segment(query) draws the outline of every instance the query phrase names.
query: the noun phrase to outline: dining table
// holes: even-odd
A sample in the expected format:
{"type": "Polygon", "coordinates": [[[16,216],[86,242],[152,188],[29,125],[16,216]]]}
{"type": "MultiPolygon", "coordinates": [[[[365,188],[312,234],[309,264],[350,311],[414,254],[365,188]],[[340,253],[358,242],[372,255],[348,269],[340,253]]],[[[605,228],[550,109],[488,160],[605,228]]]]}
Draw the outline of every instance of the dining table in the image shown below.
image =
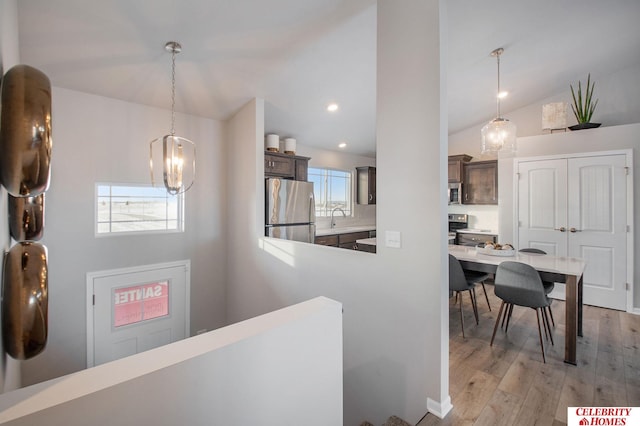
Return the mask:
{"type": "Polygon", "coordinates": [[[458,259],[465,270],[494,274],[500,264],[505,261],[513,261],[528,264],[538,271],[543,281],[564,283],[566,291],[565,300],[565,351],[564,362],[577,366],[577,336],[583,337],[582,321],[583,301],[583,275],[587,264],[583,259],[570,257],[531,253],[525,253],[512,250],[508,253],[491,252],[482,248],[470,246],[449,245],[449,253],[458,259]]]}

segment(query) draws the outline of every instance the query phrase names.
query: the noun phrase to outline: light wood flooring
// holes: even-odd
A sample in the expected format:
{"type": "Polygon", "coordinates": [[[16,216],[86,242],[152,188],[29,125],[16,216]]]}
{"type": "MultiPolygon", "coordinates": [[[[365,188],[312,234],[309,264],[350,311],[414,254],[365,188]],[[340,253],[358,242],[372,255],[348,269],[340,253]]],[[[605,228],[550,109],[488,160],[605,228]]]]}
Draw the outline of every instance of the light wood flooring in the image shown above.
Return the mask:
{"type": "Polygon", "coordinates": [[[476,288],[480,322],[476,326],[468,293],[463,294],[463,307],[466,339],[462,337],[458,305],[450,298],[450,394],[454,408],[444,420],[428,413],[417,426],[444,425],[560,425],[567,423],[567,407],[580,406],[640,406],[640,316],[596,307],[584,306],[583,337],[578,338],[578,367],[564,363],[564,302],[556,300],[551,304],[556,324],[553,330],[555,346],[546,341],[546,365],[542,361],[537,328],[535,310],[516,306],[507,334],[498,327],[493,347],[489,346],[494,324],[500,305],[500,299],[494,296],[493,285],[486,285],[492,310],[488,310],[481,285],[476,288]]]}

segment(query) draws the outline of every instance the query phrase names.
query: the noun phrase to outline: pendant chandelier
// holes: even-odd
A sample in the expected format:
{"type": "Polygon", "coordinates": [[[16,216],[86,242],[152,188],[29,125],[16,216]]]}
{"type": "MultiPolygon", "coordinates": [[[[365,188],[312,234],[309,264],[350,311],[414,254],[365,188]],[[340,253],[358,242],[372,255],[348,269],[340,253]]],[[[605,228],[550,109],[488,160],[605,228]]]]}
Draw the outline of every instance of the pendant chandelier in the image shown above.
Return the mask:
{"type": "Polygon", "coordinates": [[[152,185],[155,186],[162,181],[168,193],[174,195],[185,192],[191,188],[195,179],[195,167],[196,155],[195,144],[188,139],[175,135],[175,60],[176,54],[181,52],[182,46],[177,42],[171,41],[166,43],[165,50],[172,54],[171,93],[171,125],[170,134],[157,138],[150,142],[150,169],[152,185]],[[157,167],[154,171],[154,163],[163,167],[157,167]],[[158,175],[162,169],[162,178],[158,175]]]}
{"type": "Polygon", "coordinates": [[[505,118],[501,117],[500,110],[500,98],[507,94],[500,91],[500,56],[504,50],[503,48],[497,48],[491,52],[491,56],[495,56],[497,60],[497,84],[497,113],[496,117],[488,123],[481,129],[482,141],[482,154],[493,153],[500,151],[516,152],[516,125],[505,118]]]}

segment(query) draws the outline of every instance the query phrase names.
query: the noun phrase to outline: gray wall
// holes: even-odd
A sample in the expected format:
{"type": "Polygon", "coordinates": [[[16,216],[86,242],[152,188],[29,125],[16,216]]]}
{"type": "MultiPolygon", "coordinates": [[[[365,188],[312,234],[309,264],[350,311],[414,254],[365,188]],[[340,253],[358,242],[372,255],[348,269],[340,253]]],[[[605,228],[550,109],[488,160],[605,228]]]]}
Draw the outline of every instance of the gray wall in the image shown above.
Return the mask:
{"type": "Polygon", "coordinates": [[[399,3],[388,1],[378,3],[378,71],[377,154],[378,190],[377,219],[378,239],[384,241],[385,231],[401,231],[403,248],[395,249],[380,244],[376,255],[307,244],[263,238],[263,189],[264,102],[258,99],[245,106],[229,123],[229,183],[233,182],[234,193],[229,198],[229,275],[228,298],[229,322],[237,321],[319,295],[327,296],[343,303],[345,425],[360,424],[364,419],[378,425],[395,413],[414,424],[426,413],[428,397],[436,406],[446,406],[448,399],[448,327],[445,226],[446,128],[442,126],[441,104],[439,3],[435,0],[412,0],[399,3]]]}
{"type": "Polygon", "coordinates": [[[198,151],[197,180],[186,196],[186,229],[185,233],[103,237],[97,238],[94,234],[95,182],[149,183],[148,158],[150,140],[167,133],[170,122],[169,111],[53,87],[53,144],[51,185],[46,196],[46,222],[43,240],[49,251],[49,337],[47,347],[42,354],[23,363],[23,385],[31,384],[86,368],[86,309],[85,292],[87,272],[186,259],[191,259],[191,331],[216,328],[226,324],[225,291],[226,236],[225,231],[225,174],[223,126],[217,121],[178,114],[176,118],[177,133],[196,142],[198,151]]]}

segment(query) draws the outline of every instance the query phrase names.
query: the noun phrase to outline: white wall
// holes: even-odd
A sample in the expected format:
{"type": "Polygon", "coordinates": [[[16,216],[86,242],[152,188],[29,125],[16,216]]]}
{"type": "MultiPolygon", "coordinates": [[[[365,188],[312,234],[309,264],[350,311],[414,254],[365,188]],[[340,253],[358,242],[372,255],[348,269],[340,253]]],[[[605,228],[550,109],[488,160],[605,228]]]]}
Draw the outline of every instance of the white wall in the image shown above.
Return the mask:
{"type": "Polygon", "coordinates": [[[263,196],[264,101],[257,99],[248,104],[229,121],[229,181],[234,187],[229,199],[229,278],[228,297],[229,321],[237,321],[321,294],[341,302],[344,308],[344,425],[360,424],[364,419],[378,425],[394,413],[415,424],[427,411],[427,398],[431,398],[435,408],[447,407],[448,397],[448,314],[444,286],[447,281],[445,228],[446,130],[442,132],[441,103],[439,1],[410,0],[402,2],[383,1],[378,3],[378,150],[377,161],[378,183],[377,227],[379,240],[386,231],[401,231],[402,249],[379,246],[377,255],[294,242],[264,238],[263,196]],[[441,244],[425,244],[425,241],[441,241],[441,244]]]}
{"type": "Polygon", "coordinates": [[[339,425],[342,420],[342,316],[340,303],[327,299],[318,298],[208,333],[70,375],[0,396],[0,423],[11,425],[47,426],[52,425],[78,426],[93,425],[250,425],[311,425],[316,426],[339,425]]]}
{"type": "MultiPolygon", "coordinates": [[[[517,157],[521,158],[551,155],[606,151],[622,149],[632,149],[634,153],[634,166],[632,171],[634,179],[634,200],[640,199],[640,159],[638,158],[640,145],[640,123],[617,126],[546,135],[518,138],[518,148],[517,157]]],[[[499,186],[499,207],[500,235],[504,237],[504,241],[513,241],[514,227],[514,186],[515,182],[512,159],[499,160],[499,181],[512,184],[504,184],[499,186]]],[[[634,236],[634,265],[640,265],[640,235],[637,227],[640,223],[640,209],[636,202],[634,213],[634,224],[632,228],[634,236]]],[[[634,267],[634,300],[633,304],[636,309],[640,306],[640,267],[634,267]]]]}
{"type": "Polygon", "coordinates": [[[94,237],[95,182],[149,183],[148,161],[149,141],[167,133],[170,122],[170,111],[143,106],[54,87],[52,112],[53,128],[52,177],[50,188],[46,194],[44,243],[49,249],[49,335],[45,352],[23,363],[23,380],[26,385],[86,368],[86,326],[85,285],[87,272],[186,259],[191,259],[191,331],[225,326],[226,214],[224,143],[221,122],[177,114],[176,133],[196,141],[198,152],[197,181],[186,195],[186,232],[162,235],[101,237],[94,237]]]}
{"type": "MultiPolygon", "coordinates": [[[[17,6],[17,0],[0,0],[0,76],[13,66],[19,64],[18,43],[17,6]]],[[[20,384],[20,364],[6,355],[2,347],[2,342],[0,338],[0,393],[17,388],[20,384]]],[[[5,188],[0,185],[0,248],[3,252],[10,247],[11,241],[9,230],[7,208],[7,194],[5,188]]],[[[2,271],[0,267],[0,283],[2,280],[2,271]]]]}
{"type": "MultiPolygon", "coordinates": [[[[375,225],[376,221],[376,205],[363,205],[355,203],[356,190],[355,168],[363,166],[375,166],[376,162],[375,158],[351,154],[344,152],[339,152],[332,150],[321,149],[298,144],[296,154],[312,158],[309,160],[309,167],[330,168],[345,170],[351,170],[354,174],[354,178],[352,183],[353,213],[352,217],[344,218],[340,215],[336,215],[337,226],[375,225]]],[[[317,229],[330,228],[330,218],[316,218],[317,229]]]]}
{"type": "MultiPolygon", "coordinates": [[[[596,81],[595,96],[599,100],[592,122],[601,122],[603,127],[637,123],[640,116],[640,62],[634,66],[619,70],[610,75],[592,75],[592,79],[596,81]]],[[[571,102],[571,95],[568,84],[577,82],[567,82],[566,90],[562,91],[551,97],[543,99],[531,105],[514,111],[509,111],[503,108],[503,115],[517,125],[518,138],[537,135],[548,134],[548,131],[543,131],[541,122],[542,112],[542,105],[552,102],[571,102]]],[[[485,123],[478,124],[460,132],[449,135],[449,155],[463,154],[465,153],[473,156],[475,161],[480,159],[481,141],[480,130],[485,123]]],[[[568,110],[568,126],[577,123],[569,105],[568,110]]],[[[577,79],[585,80],[586,76],[581,76],[577,79]]]]}

